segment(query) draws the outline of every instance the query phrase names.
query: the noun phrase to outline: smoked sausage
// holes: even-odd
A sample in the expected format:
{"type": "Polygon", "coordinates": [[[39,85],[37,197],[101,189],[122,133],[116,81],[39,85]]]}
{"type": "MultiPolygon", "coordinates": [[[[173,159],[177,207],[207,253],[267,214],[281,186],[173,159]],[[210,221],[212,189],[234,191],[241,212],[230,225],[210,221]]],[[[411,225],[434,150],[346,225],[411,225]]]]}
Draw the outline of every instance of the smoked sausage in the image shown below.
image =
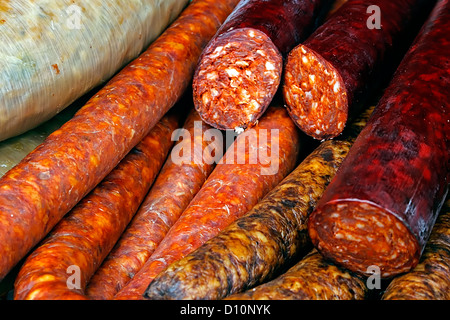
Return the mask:
{"type": "Polygon", "coordinates": [[[68,212],[100,182],[152,128],[180,98],[190,83],[199,57],[203,49],[238,2],[237,0],[197,0],[192,2],[159,38],[153,42],[143,54],[124,68],[78,111],[74,117],[53,133],[40,145],[16,166],[0,179],[0,280],[4,277],[60,220],[68,212]]]}
{"type": "Polygon", "coordinates": [[[227,150],[223,157],[200,190],[180,217],[172,227],[137,275],[116,295],[114,299],[142,299],[145,290],[157,274],[162,271],[172,263],[182,258],[216,235],[234,221],[246,213],[287,175],[295,168],[299,155],[301,142],[298,130],[293,123],[284,107],[272,106],[256,126],[239,135],[227,150]]]}
{"type": "Polygon", "coordinates": [[[266,110],[277,92],[282,76],[284,56],[296,45],[307,37],[317,25],[328,8],[329,0],[241,0],[233,11],[207,46],[202,54],[194,76],[193,91],[195,107],[204,121],[219,129],[233,129],[239,132],[248,127],[253,126],[266,110]]]}
{"type": "Polygon", "coordinates": [[[425,19],[423,13],[431,10],[433,1],[425,0],[376,0],[368,2],[363,0],[350,0],[345,3],[333,14],[309,37],[290,52],[286,61],[282,90],[286,105],[291,116],[302,131],[314,138],[320,140],[334,138],[342,132],[347,122],[351,110],[358,108],[377,86],[376,79],[389,73],[384,66],[384,62],[394,63],[395,51],[406,51],[410,43],[403,45],[414,30],[418,30],[425,19]],[[382,23],[379,28],[370,24],[372,7],[382,23]]]}
{"type": "Polygon", "coordinates": [[[309,233],[315,247],[326,257],[357,273],[366,274],[369,266],[378,266],[382,278],[389,278],[409,271],[417,265],[448,191],[449,175],[449,156],[450,118],[448,97],[450,93],[450,43],[447,38],[450,25],[450,0],[440,0],[403,60],[366,126],[358,137],[339,171],[325,192],[315,211],[311,214],[308,225],[309,233]]]}
{"type": "Polygon", "coordinates": [[[159,171],[173,144],[171,139],[172,133],[180,123],[180,117],[178,113],[171,112],[160,121],[150,132],[89,195],[82,200],[70,213],[60,221],[41,245],[29,255],[21,268],[15,282],[14,299],[19,300],[84,300],[88,299],[84,294],[84,289],[88,281],[115,243],[128,224],[140,205],[159,171]],[[71,282],[70,275],[77,271],[78,281],[71,282]]]}

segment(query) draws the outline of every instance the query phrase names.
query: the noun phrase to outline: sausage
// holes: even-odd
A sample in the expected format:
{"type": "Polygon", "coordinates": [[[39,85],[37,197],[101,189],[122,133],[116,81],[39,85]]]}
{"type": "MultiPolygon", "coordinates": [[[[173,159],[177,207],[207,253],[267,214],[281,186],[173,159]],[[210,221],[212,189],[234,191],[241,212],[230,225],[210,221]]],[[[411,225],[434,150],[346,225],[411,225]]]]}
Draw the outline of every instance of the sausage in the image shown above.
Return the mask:
{"type": "Polygon", "coordinates": [[[73,118],[52,134],[40,145],[16,166],[0,179],[0,280],[4,277],[56,224],[69,211],[100,182],[149,131],[179,99],[190,83],[197,62],[202,50],[237,3],[237,0],[198,0],[191,3],[176,20],[140,57],[129,64],[79,110],[73,118]]]}
{"type": "Polygon", "coordinates": [[[151,282],[144,295],[149,299],[189,299],[201,299],[218,300],[235,293],[244,291],[256,285],[270,280],[286,266],[290,265],[310,250],[312,246],[307,233],[306,222],[309,214],[313,209],[350,149],[351,143],[365,124],[373,108],[369,108],[353,125],[347,128],[345,136],[340,140],[325,141],[302,161],[300,165],[264,198],[246,214],[235,221],[223,231],[187,256],[171,265],[151,282]]]}
{"type": "Polygon", "coordinates": [[[286,176],[289,172],[293,170],[298,159],[301,144],[298,130],[289,117],[284,107],[272,106],[254,129],[249,129],[244,133],[240,134],[227,150],[225,154],[203,186],[139,272],[114,298],[118,300],[142,299],[145,290],[157,274],[162,271],[171,263],[182,258],[216,235],[235,220],[247,212],[286,176]]]}
{"type": "Polygon", "coordinates": [[[241,0],[210,42],[203,52],[195,72],[193,83],[193,91],[195,107],[204,121],[219,129],[233,129],[239,132],[248,127],[254,126],[258,120],[268,107],[276,93],[280,84],[283,67],[283,57],[296,45],[307,37],[321,20],[330,1],[324,0],[241,0]]]}
{"type": "Polygon", "coordinates": [[[86,197],[65,217],[58,223],[41,245],[28,256],[17,276],[15,281],[14,300],[59,300],[63,299],[78,300],[88,300],[83,291],[87,282],[103,260],[126,227],[142,202],[152,183],[162,166],[173,144],[171,137],[172,133],[179,125],[180,113],[171,112],[160,121],[150,132],[90,194],[86,197]],[[70,277],[74,270],[78,270],[80,278],[76,288],[69,287],[68,283],[72,283],[70,277]]]}
{"type": "Polygon", "coordinates": [[[338,265],[329,262],[319,253],[315,249],[286,272],[274,279],[242,293],[234,294],[224,299],[227,300],[364,300],[368,295],[368,289],[366,285],[364,277],[357,275],[338,265]]]}
{"type": "Polygon", "coordinates": [[[350,0],[345,3],[333,14],[309,37],[290,52],[286,60],[282,89],[286,106],[292,118],[302,131],[314,138],[320,140],[334,138],[342,132],[353,110],[360,107],[377,86],[379,78],[390,73],[386,65],[394,64],[396,51],[406,51],[405,38],[408,39],[413,30],[417,30],[426,18],[422,18],[423,12],[430,12],[433,1],[423,0],[404,0],[400,1],[376,0],[370,2],[359,0],[350,0]],[[371,20],[370,9],[373,5],[379,8],[382,27],[378,29],[369,28],[371,20]]]}
{"type": "Polygon", "coordinates": [[[440,213],[435,224],[429,240],[426,246],[420,262],[411,272],[398,276],[391,281],[382,296],[382,300],[450,300],[450,200],[448,199],[445,204],[440,213]]]}
{"type": "Polygon", "coordinates": [[[381,278],[389,278],[411,270],[418,262],[448,191],[449,171],[449,125],[450,121],[448,97],[450,93],[450,43],[448,39],[450,5],[448,0],[440,0],[436,7],[403,60],[366,126],[358,137],[336,176],[330,184],[317,207],[310,217],[308,225],[309,233],[315,247],[326,257],[357,273],[366,274],[369,266],[379,266],[381,278]]]}
{"type": "Polygon", "coordinates": [[[90,299],[99,300],[110,300],[140,269],[196,194],[212,171],[215,166],[215,162],[205,156],[215,151],[217,155],[223,154],[223,144],[221,139],[211,142],[204,138],[206,132],[212,128],[201,120],[197,112],[193,109],[189,115],[183,128],[190,134],[186,138],[183,133],[183,139],[176,144],[151,189],[140,208],[112,251],[90,281],[86,289],[86,294],[90,299]],[[191,158],[181,162],[177,161],[175,152],[191,150],[191,158]]]}
{"type": "Polygon", "coordinates": [[[22,0],[2,1],[0,24],[0,84],[0,141],[13,137],[32,129],[55,116],[75,100],[96,86],[102,85],[124,66],[135,58],[157,38],[188,4],[188,0],[152,0],[144,1],[114,0],[107,1],[99,0],[56,1],[38,0],[34,1],[22,0]]]}

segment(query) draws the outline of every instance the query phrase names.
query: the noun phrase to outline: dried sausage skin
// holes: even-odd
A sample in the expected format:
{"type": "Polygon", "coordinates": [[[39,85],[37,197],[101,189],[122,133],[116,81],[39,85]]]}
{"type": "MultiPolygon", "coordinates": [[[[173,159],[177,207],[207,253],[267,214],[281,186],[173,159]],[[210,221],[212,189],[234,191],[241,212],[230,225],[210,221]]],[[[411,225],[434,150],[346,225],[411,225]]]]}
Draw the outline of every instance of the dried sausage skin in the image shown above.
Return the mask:
{"type": "Polygon", "coordinates": [[[315,249],[286,272],[275,279],[242,293],[231,295],[224,300],[364,300],[368,293],[364,277],[354,274],[338,265],[329,262],[319,253],[315,249]]]}
{"type": "Polygon", "coordinates": [[[199,57],[203,49],[238,2],[237,0],[198,0],[192,2],[169,28],[137,59],[132,62],[119,73],[96,95],[83,106],[73,118],[52,134],[20,163],[0,179],[0,280],[26,255],[26,253],[35,245],[55,226],[57,222],[99,183],[151,129],[179,99],[189,85],[199,57]]]}
{"type": "Polygon", "coordinates": [[[115,297],[115,299],[142,299],[144,292],[154,277],[171,263],[182,258],[216,235],[235,220],[247,212],[291,171],[293,170],[298,159],[301,143],[298,130],[283,107],[272,106],[256,126],[239,135],[227,150],[224,156],[195,197],[170,230],[141,270],[115,297]],[[272,161],[267,161],[266,155],[270,157],[272,161]]]}
{"type": "Polygon", "coordinates": [[[284,99],[291,116],[302,131],[314,138],[320,140],[334,138],[342,132],[353,109],[358,108],[377,85],[378,78],[389,72],[383,70],[385,62],[395,63],[391,57],[398,51],[406,50],[404,43],[413,30],[417,30],[425,19],[423,13],[431,10],[433,1],[415,0],[402,0],[398,1],[382,0],[370,1],[350,0],[346,2],[306,39],[289,53],[286,62],[282,88],[284,99]],[[370,14],[368,10],[374,6],[378,8],[382,25],[380,28],[369,26],[370,14]]]}
{"type": "Polygon", "coordinates": [[[204,121],[219,129],[229,129],[239,131],[255,125],[257,121],[267,109],[278,89],[281,79],[284,56],[296,45],[307,37],[321,20],[330,2],[326,0],[241,0],[236,7],[204,50],[194,75],[193,90],[195,107],[204,121]]]}
{"type": "Polygon", "coordinates": [[[37,249],[33,251],[22,266],[15,280],[14,296],[15,300],[59,300],[63,299],[78,300],[88,300],[83,291],[87,282],[111,249],[139,207],[159,171],[173,144],[171,137],[173,131],[178,127],[180,116],[174,112],[162,118],[151,131],[119,164],[99,185],[56,225],[49,235],[37,249]],[[68,284],[70,275],[75,271],[74,266],[79,274],[79,288],[69,288],[68,284]]]}
{"type": "Polygon", "coordinates": [[[353,271],[364,274],[369,266],[375,265],[380,268],[382,277],[388,278],[411,270],[418,262],[448,192],[449,170],[449,108],[448,97],[450,93],[450,44],[447,40],[450,17],[450,6],[448,1],[439,1],[397,70],[367,125],[356,140],[346,159],[309,220],[309,232],[314,244],[322,254],[353,271]]]}
{"type": "Polygon", "coordinates": [[[177,150],[191,150],[191,159],[182,163],[173,160],[172,154],[168,158],[150,191],[130,224],[122,235],[115,247],[91,279],[86,289],[86,295],[92,300],[111,300],[140,269],[158,245],[201,187],[215,166],[215,162],[203,157],[213,150],[221,155],[223,147],[220,139],[211,143],[207,139],[203,139],[204,135],[211,127],[202,121],[195,109],[191,111],[183,127],[190,134],[190,138],[183,139],[176,144],[173,153],[177,150]]]}
{"type": "Polygon", "coordinates": [[[148,299],[221,299],[231,294],[237,293],[269,280],[284,267],[307,253],[311,246],[307,230],[307,217],[313,209],[350,149],[351,145],[372,112],[373,108],[369,108],[349,126],[341,140],[325,141],[302,161],[300,165],[245,215],[235,221],[213,238],[184,258],[174,263],[156,277],[147,290],[146,295],[148,299]]]}

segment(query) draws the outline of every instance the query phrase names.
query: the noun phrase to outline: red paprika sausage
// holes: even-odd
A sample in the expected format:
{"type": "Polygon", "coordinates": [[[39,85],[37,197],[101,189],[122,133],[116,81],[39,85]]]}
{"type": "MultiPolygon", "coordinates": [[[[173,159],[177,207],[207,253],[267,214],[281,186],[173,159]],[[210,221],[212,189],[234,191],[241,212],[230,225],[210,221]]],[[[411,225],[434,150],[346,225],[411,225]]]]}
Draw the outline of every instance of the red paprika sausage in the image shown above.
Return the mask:
{"type": "Polygon", "coordinates": [[[139,207],[161,167],[173,143],[171,139],[172,132],[178,127],[180,116],[172,113],[161,120],[151,131],[97,187],[86,197],[64,218],[57,225],[41,245],[31,253],[22,266],[15,281],[15,300],[59,300],[63,299],[78,300],[88,299],[83,293],[87,282],[111,249],[139,207]],[[74,272],[78,272],[79,280],[71,282],[70,276],[74,272]]]}
{"type": "Polygon", "coordinates": [[[447,37],[450,26],[450,0],[440,0],[399,67],[365,128],[357,139],[337,174],[325,192],[315,211],[311,214],[308,227],[310,236],[314,244],[323,255],[358,273],[366,274],[369,266],[378,266],[382,277],[391,277],[411,270],[418,262],[448,191],[449,175],[449,160],[450,114],[449,110],[450,82],[450,42],[447,37]]]}
{"type": "Polygon", "coordinates": [[[433,1],[425,0],[376,0],[368,2],[363,0],[350,0],[345,3],[332,15],[309,37],[290,52],[287,58],[282,89],[286,105],[291,116],[302,131],[319,140],[334,138],[342,132],[348,120],[349,111],[360,106],[376,86],[378,78],[390,72],[383,70],[386,60],[391,64],[397,61],[392,57],[396,51],[408,50],[404,40],[413,31],[418,29],[425,19],[422,13],[431,10],[433,1]],[[381,22],[380,28],[371,25],[372,8],[378,8],[379,17],[381,22]]]}
{"type": "Polygon", "coordinates": [[[192,2],[177,19],[139,58],[132,62],[118,74],[69,121],[49,137],[20,163],[0,179],[0,280],[4,277],[56,224],[69,211],[100,182],[151,129],[179,99],[189,85],[199,57],[203,49],[238,2],[237,0],[198,0],[192,2]]]}
{"type": "Polygon", "coordinates": [[[250,210],[257,203],[287,175],[293,170],[298,159],[300,147],[299,133],[284,107],[271,107],[261,120],[258,125],[238,136],[195,197],[166,235],[157,248],[136,276],[116,295],[114,299],[142,299],[144,292],[152,280],[170,264],[182,258],[216,235],[227,226],[250,210]]]}
{"type": "Polygon", "coordinates": [[[212,142],[205,138],[205,133],[212,127],[203,122],[196,111],[192,110],[183,128],[189,135],[177,143],[172,151],[150,191],[130,224],[102,265],[91,279],[86,289],[86,293],[89,298],[97,300],[108,300],[113,298],[141,268],[176,221],[198,191],[212,171],[215,165],[214,159],[206,157],[211,153],[222,154],[223,144],[221,139],[212,142]],[[177,150],[190,151],[190,159],[182,159],[181,163],[175,158],[177,150]]]}
{"type": "Polygon", "coordinates": [[[193,89],[195,106],[204,121],[219,129],[232,129],[241,130],[254,125],[268,107],[274,96],[279,86],[283,67],[283,57],[296,45],[312,32],[328,7],[329,0],[241,0],[234,10],[204,50],[194,76],[193,89]]]}

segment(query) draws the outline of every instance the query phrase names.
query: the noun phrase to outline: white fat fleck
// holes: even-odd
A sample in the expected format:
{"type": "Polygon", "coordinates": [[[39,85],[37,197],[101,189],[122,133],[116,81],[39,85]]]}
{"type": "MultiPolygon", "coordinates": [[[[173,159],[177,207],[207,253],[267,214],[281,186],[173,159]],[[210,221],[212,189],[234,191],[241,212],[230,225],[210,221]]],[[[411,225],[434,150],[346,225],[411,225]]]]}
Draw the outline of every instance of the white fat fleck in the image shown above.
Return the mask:
{"type": "Polygon", "coordinates": [[[230,68],[225,70],[229,77],[237,77],[239,76],[239,72],[235,69],[234,68],[230,68]]]}
{"type": "Polygon", "coordinates": [[[275,70],[275,68],[274,64],[268,61],[267,61],[265,65],[266,69],[267,70],[271,71],[275,70]]]}
{"type": "Polygon", "coordinates": [[[262,56],[266,56],[266,55],[263,50],[259,50],[261,49],[258,50],[255,52],[262,56]]]}
{"type": "Polygon", "coordinates": [[[318,136],[319,135],[322,133],[320,130],[316,130],[315,132],[318,136]]]}
{"type": "Polygon", "coordinates": [[[211,95],[212,97],[216,97],[220,94],[219,93],[215,88],[212,88],[211,91],[211,95]]]}
{"type": "Polygon", "coordinates": [[[250,30],[248,34],[249,36],[253,38],[254,36],[255,38],[255,34],[253,30],[250,30]]]}
{"type": "Polygon", "coordinates": [[[317,102],[313,102],[312,105],[312,109],[316,109],[318,107],[318,103],[317,102]]]}
{"type": "Polygon", "coordinates": [[[249,70],[246,70],[245,73],[247,76],[251,76],[252,74],[253,73],[249,70]]]}
{"type": "Polygon", "coordinates": [[[206,77],[208,80],[215,80],[217,77],[217,73],[213,72],[214,73],[208,73],[206,77]]]}
{"type": "Polygon", "coordinates": [[[333,88],[333,90],[336,94],[340,88],[340,86],[339,82],[336,82],[333,88]]]}
{"type": "Polygon", "coordinates": [[[313,83],[315,83],[315,77],[316,79],[315,75],[309,75],[310,81],[313,83]]]}
{"type": "Polygon", "coordinates": [[[245,61],[237,61],[235,64],[238,66],[242,67],[246,67],[249,66],[249,63],[245,61]]]}
{"type": "Polygon", "coordinates": [[[302,45],[301,50],[303,54],[306,54],[306,51],[302,45]]]}
{"type": "Polygon", "coordinates": [[[308,60],[306,56],[304,56],[302,57],[302,61],[304,64],[308,64],[308,60]]]}

